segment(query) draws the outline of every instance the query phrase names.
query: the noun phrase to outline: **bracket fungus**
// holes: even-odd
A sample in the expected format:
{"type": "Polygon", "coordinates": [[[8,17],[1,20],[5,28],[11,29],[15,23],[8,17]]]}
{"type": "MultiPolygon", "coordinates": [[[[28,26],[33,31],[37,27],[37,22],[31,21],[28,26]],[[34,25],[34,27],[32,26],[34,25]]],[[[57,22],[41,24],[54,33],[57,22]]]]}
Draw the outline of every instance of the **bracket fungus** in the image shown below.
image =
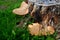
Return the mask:
{"type": "Polygon", "coordinates": [[[33,24],[28,25],[28,28],[31,35],[37,35],[41,36],[42,35],[46,35],[53,34],[55,31],[53,27],[52,26],[48,26],[44,28],[43,27],[41,24],[37,23],[33,23],[33,24]]]}
{"type": "Polygon", "coordinates": [[[24,15],[28,14],[28,4],[23,1],[20,7],[13,10],[13,14],[14,13],[18,15],[24,15]]]}

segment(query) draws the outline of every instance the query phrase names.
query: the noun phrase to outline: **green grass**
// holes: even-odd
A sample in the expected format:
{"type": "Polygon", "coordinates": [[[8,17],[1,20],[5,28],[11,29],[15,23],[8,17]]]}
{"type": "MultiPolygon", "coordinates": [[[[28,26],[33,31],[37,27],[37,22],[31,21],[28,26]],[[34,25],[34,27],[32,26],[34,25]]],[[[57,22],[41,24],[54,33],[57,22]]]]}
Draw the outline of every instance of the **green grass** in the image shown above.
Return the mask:
{"type": "MultiPolygon", "coordinates": [[[[0,40],[56,40],[54,39],[55,37],[55,33],[54,35],[44,36],[31,36],[28,31],[27,28],[27,24],[33,23],[32,22],[34,21],[29,21],[25,23],[28,23],[22,28],[21,29],[22,25],[21,27],[17,27],[16,24],[18,22],[24,19],[25,18],[29,17],[29,15],[27,15],[24,17],[25,16],[20,16],[12,13],[12,10],[19,7],[22,1],[23,0],[0,0],[0,40]]],[[[24,24],[23,23],[23,25],[24,25],[24,24]]]]}

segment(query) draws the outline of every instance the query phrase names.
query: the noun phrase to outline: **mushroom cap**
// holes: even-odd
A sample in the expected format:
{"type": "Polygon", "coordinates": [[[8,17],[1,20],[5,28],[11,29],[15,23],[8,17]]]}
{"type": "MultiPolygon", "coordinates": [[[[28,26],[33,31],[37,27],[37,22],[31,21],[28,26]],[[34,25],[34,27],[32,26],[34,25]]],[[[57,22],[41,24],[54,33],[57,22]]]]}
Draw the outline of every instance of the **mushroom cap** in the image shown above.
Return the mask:
{"type": "Polygon", "coordinates": [[[31,35],[39,35],[40,28],[39,30],[39,28],[43,27],[41,25],[37,23],[33,23],[33,24],[28,25],[29,30],[31,35]]]}
{"type": "Polygon", "coordinates": [[[28,4],[24,2],[23,1],[20,7],[21,8],[17,8],[13,10],[13,14],[14,13],[18,15],[24,15],[28,14],[28,10],[29,12],[28,8],[28,4]]]}
{"type": "Polygon", "coordinates": [[[54,28],[52,26],[48,26],[47,28],[49,33],[52,34],[55,32],[54,28]]]}

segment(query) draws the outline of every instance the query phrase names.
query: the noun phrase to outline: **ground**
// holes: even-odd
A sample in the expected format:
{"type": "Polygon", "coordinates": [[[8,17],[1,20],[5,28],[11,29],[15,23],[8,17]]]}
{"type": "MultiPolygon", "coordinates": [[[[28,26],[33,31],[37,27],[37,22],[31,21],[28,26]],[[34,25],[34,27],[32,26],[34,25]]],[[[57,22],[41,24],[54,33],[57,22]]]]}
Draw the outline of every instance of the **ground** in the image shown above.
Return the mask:
{"type": "Polygon", "coordinates": [[[28,16],[29,17],[30,17],[29,14],[25,16],[20,16],[12,13],[12,10],[19,7],[22,1],[23,0],[0,0],[0,40],[21,40],[19,39],[24,40],[55,40],[55,36],[57,36],[55,34],[46,36],[31,36],[28,31],[27,26],[29,24],[33,22],[33,20],[31,21],[27,21],[29,22],[26,21],[25,23],[27,24],[23,24],[23,26],[19,27],[17,27],[17,23],[21,21],[22,20],[26,20],[28,16]]]}

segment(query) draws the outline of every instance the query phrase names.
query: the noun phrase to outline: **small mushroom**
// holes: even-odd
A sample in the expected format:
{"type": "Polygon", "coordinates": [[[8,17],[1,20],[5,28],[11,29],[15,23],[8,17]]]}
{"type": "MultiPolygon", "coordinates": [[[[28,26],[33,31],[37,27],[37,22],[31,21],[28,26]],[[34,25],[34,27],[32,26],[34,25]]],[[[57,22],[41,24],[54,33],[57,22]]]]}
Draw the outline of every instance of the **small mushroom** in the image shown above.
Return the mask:
{"type": "Polygon", "coordinates": [[[55,31],[53,27],[52,26],[49,26],[45,27],[42,31],[42,35],[49,35],[54,33],[55,31]]]}
{"type": "Polygon", "coordinates": [[[53,27],[52,26],[48,26],[47,29],[49,33],[49,34],[53,34],[55,31],[53,27]]]}

